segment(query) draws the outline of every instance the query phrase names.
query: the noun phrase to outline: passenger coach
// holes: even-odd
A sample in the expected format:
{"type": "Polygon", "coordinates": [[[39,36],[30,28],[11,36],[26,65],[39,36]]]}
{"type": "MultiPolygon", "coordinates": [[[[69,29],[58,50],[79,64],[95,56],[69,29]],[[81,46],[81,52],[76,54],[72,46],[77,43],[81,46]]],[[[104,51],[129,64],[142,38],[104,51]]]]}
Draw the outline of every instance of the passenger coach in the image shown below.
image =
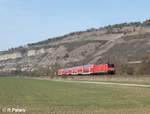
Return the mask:
{"type": "Polygon", "coordinates": [[[105,74],[115,74],[115,71],[114,64],[104,64],[98,65],[93,64],[89,65],[86,65],[73,67],[69,68],[59,69],[58,71],[58,75],[61,76],[77,75],[87,75],[85,74],[89,75],[102,74],[102,73],[105,74]]]}

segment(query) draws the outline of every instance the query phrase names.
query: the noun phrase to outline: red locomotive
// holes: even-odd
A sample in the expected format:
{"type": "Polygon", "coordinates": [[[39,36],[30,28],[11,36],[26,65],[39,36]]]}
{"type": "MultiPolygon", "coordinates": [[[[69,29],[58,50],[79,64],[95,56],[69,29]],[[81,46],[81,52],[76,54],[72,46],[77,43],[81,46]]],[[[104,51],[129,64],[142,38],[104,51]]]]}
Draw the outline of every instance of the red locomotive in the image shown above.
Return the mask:
{"type": "Polygon", "coordinates": [[[92,64],[90,65],[86,65],[73,67],[69,68],[59,69],[58,72],[58,76],[62,76],[77,75],[87,75],[85,74],[90,75],[103,74],[101,73],[108,74],[115,74],[115,71],[114,64],[104,64],[98,65],[92,64]]]}

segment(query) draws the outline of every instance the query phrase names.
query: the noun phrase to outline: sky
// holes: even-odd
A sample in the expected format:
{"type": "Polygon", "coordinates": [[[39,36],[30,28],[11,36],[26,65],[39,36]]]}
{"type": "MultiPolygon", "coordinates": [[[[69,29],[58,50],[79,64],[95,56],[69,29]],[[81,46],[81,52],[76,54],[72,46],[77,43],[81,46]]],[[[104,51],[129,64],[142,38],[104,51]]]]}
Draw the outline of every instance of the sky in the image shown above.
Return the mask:
{"type": "Polygon", "coordinates": [[[149,14],[150,9],[149,4],[150,4],[150,0],[0,0],[0,50],[6,50],[9,48],[16,47],[21,45],[25,45],[29,43],[33,43],[55,37],[63,35],[68,33],[77,31],[81,31],[92,28],[97,28],[112,24],[127,22],[138,21],[143,21],[150,18],[150,12],[149,14]]]}

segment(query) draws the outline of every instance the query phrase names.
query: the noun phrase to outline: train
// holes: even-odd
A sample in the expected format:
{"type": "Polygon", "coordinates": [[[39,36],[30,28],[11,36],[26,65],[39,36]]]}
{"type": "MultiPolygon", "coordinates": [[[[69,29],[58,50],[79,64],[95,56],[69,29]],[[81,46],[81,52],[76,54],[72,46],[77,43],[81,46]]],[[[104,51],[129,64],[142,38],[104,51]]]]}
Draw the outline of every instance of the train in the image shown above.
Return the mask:
{"type": "Polygon", "coordinates": [[[111,74],[111,75],[115,74],[115,65],[113,64],[108,63],[106,64],[102,64],[98,65],[94,64],[90,64],[86,65],[73,67],[67,68],[65,68],[59,69],[57,75],[60,76],[67,76],[82,75],[91,75],[106,74],[111,74]]]}

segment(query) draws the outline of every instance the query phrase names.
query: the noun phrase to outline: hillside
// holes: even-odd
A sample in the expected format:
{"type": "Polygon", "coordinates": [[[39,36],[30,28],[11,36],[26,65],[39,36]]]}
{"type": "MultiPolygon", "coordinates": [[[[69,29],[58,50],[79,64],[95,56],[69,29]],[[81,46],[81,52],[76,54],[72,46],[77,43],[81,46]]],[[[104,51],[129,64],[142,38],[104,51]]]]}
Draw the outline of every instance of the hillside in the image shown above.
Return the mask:
{"type": "Polygon", "coordinates": [[[16,48],[11,49],[7,51],[0,52],[0,75],[17,74],[29,74],[37,72],[36,75],[48,75],[50,69],[52,69],[52,66],[62,67],[66,67],[87,64],[97,64],[104,63],[108,62],[115,63],[117,70],[117,74],[150,74],[147,66],[149,66],[150,60],[150,21],[148,20],[142,23],[138,22],[132,23],[127,24],[127,23],[113,25],[97,29],[90,29],[85,31],[72,33],[59,37],[39,42],[16,48]]]}

